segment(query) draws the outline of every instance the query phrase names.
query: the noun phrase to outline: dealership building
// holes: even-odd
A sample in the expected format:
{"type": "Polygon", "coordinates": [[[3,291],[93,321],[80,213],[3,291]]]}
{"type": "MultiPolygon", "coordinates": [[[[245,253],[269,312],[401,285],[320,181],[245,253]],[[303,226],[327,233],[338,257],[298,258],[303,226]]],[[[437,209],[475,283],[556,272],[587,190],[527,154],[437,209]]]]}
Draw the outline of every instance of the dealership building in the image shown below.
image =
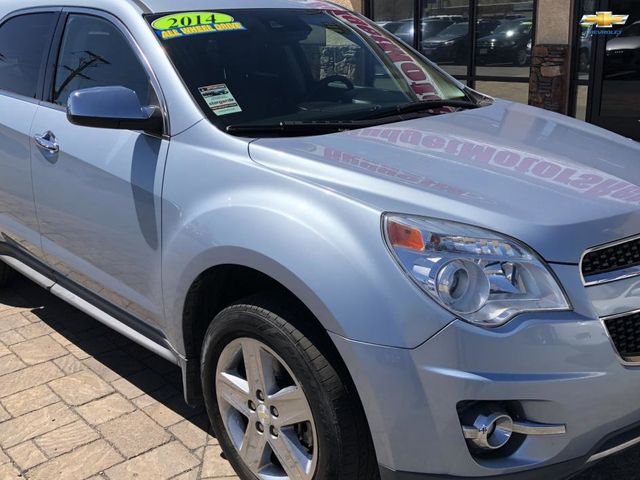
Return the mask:
{"type": "Polygon", "coordinates": [[[361,12],[424,54],[461,81],[483,93],[541,107],[578,118],[640,141],[640,0],[337,0],[343,4],[361,12]]]}

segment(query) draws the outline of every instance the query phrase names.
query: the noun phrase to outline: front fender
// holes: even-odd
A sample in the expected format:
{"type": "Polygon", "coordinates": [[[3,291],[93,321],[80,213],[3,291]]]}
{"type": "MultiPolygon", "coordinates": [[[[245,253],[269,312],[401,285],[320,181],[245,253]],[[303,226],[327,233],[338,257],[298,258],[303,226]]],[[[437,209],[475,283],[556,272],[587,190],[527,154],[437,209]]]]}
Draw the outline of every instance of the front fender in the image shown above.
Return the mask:
{"type": "Polygon", "coordinates": [[[194,137],[187,135],[184,141],[172,141],[165,179],[163,218],[163,282],[168,337],[176,347],[184,352],[181,329],[184,304],[189,287],[200,274],[214,266],[232,264],[253,268],[273,278],[295,294],[311,311],[328,331],[350,339],[364,342],[409,348],[417,346],[452,320],[451,315],[436,304],[408,280],[387,251],[380,230],[380,211],[325,189],[311,185],[253,163],[248,157],[246,149],[238,148],[234,155],[233,146],[202,148],[194,137]]]}

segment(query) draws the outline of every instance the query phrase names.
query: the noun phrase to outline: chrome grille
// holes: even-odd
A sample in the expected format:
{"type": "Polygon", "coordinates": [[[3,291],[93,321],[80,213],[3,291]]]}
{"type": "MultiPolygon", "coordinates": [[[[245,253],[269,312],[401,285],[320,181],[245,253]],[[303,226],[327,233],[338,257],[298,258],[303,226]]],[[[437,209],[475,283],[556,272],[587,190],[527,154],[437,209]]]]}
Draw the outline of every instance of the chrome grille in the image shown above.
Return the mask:
{"type": "Polygon", "coordinates": [[[635,239],[590,251],[585,254],[582,260],[581,268],[584,278],[592,277],[633,267],[640,266],[640,237],[635,239]]]}
{"type": "Polygon", "coordinates": [[[640,311],[603,320],[612,341],[620,356],[623,360],[631,362],[640,362],[640,311]]]}

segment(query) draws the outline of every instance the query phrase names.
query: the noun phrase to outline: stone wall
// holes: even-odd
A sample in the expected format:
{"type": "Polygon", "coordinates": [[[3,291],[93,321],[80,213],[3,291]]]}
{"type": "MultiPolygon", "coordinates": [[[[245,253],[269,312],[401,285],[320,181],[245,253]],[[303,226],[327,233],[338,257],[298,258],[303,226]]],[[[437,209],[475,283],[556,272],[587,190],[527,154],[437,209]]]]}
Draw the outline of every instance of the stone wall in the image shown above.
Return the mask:
{"type": "Polygon", "coordinates": [[[363,0],[332,0],[336,3],[356,11],[361,12],[363,11],[363,0]]]}
{"type": "Polygon", "coordinates": [[[557,45],[541,44],[533,47],[529,94],[529,104],[538,107],[564,114],[568,114],[568,85],[570,69],[569,64],[569,46],[564,44],[557,45]]]}

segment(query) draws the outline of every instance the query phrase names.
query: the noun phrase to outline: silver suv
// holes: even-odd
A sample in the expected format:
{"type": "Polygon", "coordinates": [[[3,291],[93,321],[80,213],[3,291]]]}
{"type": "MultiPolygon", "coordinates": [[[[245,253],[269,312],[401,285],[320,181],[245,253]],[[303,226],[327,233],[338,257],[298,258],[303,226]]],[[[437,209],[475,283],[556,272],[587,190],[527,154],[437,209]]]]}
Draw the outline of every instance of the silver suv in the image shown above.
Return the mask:
{"type": "Polygon", "coordinates": [[[485,96],[468,88],[363,17],[324,1],[284,0],[60,0],[3,0],[0,6],[0,259],[0,283],[7,283],[10,266],[78,308],[181,367],[188,404],[204,402],[224,452],[243,480],[411,480],[441,478],[560,478],[636,442],[640,436],[640,147],[635,142],[566,117],[485,96]]]}

